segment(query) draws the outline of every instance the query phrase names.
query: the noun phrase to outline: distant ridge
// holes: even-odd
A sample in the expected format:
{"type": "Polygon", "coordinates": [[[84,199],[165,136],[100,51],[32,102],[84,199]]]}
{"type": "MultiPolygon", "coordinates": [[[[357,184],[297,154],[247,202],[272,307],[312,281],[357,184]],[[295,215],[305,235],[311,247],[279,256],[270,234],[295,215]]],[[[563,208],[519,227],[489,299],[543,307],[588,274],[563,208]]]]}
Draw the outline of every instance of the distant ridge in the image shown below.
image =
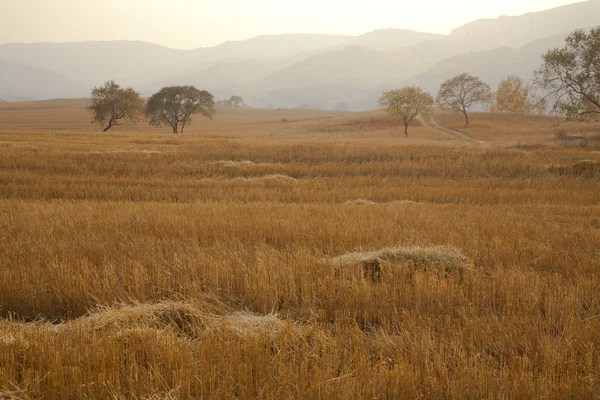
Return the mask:
{"type": "Polygon", "coordinates": [[[25,65],[14,62],[10,60],[0,59],[0,91],[2,99],[9,100],[50,99],[62,97],[79,97],[87,95],[88,89],[81,83],[49,70],[25,65]]]}
{"type": "Polygon", "coordinates": [[[337,108],[342,103],[345,109],[358,110],[377,107],[377,99],[383,90],[408,84],[418,84],[435,94],[441,82],[456,73],[472,72],[494,86],[501,77],[517,73],[527,80],[541,63],[541,54],[550,48],[559,45],[564,35],[572,30],[600,25],[600,0],[589,0],[548,10],[516,16],[477,20],[457,28],[449,36],[398,29],[380,29],[357,36],[309,34],[263,35],[246,40],[225,42],[217,46],[187,50],[178,50],[139,41],[14,44],[0,45],[0,97],[4,99],[37,99],[86,96],[92,87],[113,78],[125,86],[132,86],[147,96],[166,85],[191,84],[209,90],[219,99],[239,94],[253,107],[292,107],[309,105],[314,107],[337,108]]]}

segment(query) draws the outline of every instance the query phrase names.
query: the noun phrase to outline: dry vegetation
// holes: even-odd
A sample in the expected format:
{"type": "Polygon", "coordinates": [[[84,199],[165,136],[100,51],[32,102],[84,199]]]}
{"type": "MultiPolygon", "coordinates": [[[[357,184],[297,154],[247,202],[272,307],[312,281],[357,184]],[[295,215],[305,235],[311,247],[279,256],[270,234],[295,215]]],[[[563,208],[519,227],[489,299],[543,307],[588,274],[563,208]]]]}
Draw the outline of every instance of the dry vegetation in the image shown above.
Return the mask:
{"type": "MultiPolygon", "coordinates": [[[[407,140],[396,123],[377,113],[355,114],[299,111],[221,110],[213,122],[198,120],[183,137],[141,125],[102,135],[91,125],[80,101],[0,105],[0,399],[106,398],[121,399],[375,399],[407,399],[600,398],[600,155],[593,125],[566,125],[567,135],[585,135],[588,146],[569,146],[557,139],[553,118],[476,114],[468,134],[487,143],[468,144],[424,126],[414,126],[407,140]]],[[[437,114],[439,123],[461,131],[458,115],[437,114]]]]}

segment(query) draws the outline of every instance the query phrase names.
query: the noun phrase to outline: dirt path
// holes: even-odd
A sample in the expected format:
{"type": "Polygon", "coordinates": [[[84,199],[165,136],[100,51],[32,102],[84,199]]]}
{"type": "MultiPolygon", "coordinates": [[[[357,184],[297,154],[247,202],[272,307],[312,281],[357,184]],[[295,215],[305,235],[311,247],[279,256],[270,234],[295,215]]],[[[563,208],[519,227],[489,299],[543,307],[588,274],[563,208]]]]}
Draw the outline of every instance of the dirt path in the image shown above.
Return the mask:
{"type": "Polygon", "coordinates": [[[479,140],[475,138],[460,131],[454,129],[443,127],[433,116],[431,119],[419,118],[422,123],[428,128],[446,135],[458,140],[464,143],[470,144],[477,143],[481,144],[485,144],[488,142],[479,140]]]}

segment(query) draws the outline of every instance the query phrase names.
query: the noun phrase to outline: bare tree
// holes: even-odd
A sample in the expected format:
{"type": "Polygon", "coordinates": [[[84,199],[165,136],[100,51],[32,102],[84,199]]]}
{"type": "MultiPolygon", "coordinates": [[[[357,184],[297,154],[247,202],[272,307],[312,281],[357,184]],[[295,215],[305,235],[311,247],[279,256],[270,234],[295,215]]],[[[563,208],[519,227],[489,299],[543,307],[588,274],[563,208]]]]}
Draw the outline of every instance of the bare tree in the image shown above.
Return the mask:
{"type": "Polygon", "coordinates": [[[421,89],[417,87],[406,87],[402,89],[392,90],[383,94],[378,103],[384,111],[401,118],[404,122],[405,132],[405,136],[408,136],[408,128],[413,119],[428,108],[432,106],[434,102],[432,96],[421,89]]]}
{"type": "Polygon", "coordinates": [[[150,98],[146,110],[146,115],[149,119],[150,124],[154,126],[159,126],[168,125],[172,127],[174,135],[178,133],[181,125],[181,133],[183,133],[186,125],[192,121],[192,115],[197,114],[201,114],[209,119],[216,112],[213,95],[206,91],[199,90],[192,86],[174,86],[164,88],[150,98]]]}
{"type": "Polygon", "coordinates": [[[540,88],[550,92],[548,97],[554,97],[553,111],[565,115],[570,119],[577,119],[584,120],[600,117],[600,28],[595,28],[587,32],[582,30],[576,31],[568,36],[564,47],[551,50],[542,56],[544,64],[540,70],[536,71],[536,85],[540,88]]]}
{"type": "Polygon", "coordinates": [[[446,81],[441,86],[437,98],[437,102],[440,107],[446,109],[450,109],[458,111],[464,114],[466,123],[469,126],[469,119],[467,111],[470,107],[476,104],[489,104],[492,99],[492,95],[490,87],[478,78],[465,73],[446,81]]]}
{"type": "Polygon", "coordinates": [[[94,88],[91,93],[92,97],[91,105],[86,108],[92,115],[92,122],[102,125],[107,124],[103,131],[106,132],[114,126],[119,124],[119,120],[126,120],[130,122],[135,122],[143,114],[144,106],[144,102],[139,93],[130,88],[124,89],[113,80],[105,82],[104,86],[94,88]]]}

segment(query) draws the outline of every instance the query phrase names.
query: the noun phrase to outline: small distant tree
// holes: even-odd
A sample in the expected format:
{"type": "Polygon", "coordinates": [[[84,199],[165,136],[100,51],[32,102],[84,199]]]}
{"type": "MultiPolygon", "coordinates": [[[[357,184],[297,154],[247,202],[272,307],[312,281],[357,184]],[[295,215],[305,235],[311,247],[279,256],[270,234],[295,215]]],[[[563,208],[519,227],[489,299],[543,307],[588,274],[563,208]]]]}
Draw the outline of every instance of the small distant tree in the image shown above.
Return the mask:
{"type": "Polygon", "coordinates": [[[540,100],[536,97],[534,85],[524,83],[522,79],[515,75],[511,75],[501,81],[501,82],[495,95],[495,103],[492,107],[492,111],[520,113],[531,113],[537,110],[540,100]]]}
{"type": "Polygon", "coordinates": [[[435,103],[432,96],[421,89],[417,87],[407,87],[400,89],[392,90],[383,94],[379,100],[379,104],[382,109],[387,112],[402,119],[404,123],[404,128],[405,136],[408,136],[408,129],[412,120],[435,103]]]}
{"type": "Polygon", "coordinates": [[[136,122],[143,113],[144,109],[144,101],[139,93],[131,88],[124,89],[113,80],[106,82],[102,87],[94,87],[91,92],[92,100],[87,109],[92,115],[92,123],[97,123],[102,126],[106,125],[102,132],[106,132],[114,126],[119,124],[119,120],[125,120],[129,122],[136,122]]]}
{"type": "Polygon", "coordinates": [[[246,105],[242,97],[237,95],[234,95],[229,98],[225,103],[227,106],[235,108],[245,107],[246,105]]]}
{"type": "Polygon", "coordinates": [[[168,125],[172,127],[174,134],[178,134],[181,126],[181,133],[184,133],[185,126],[191,122],[193,114],[199,114],[211,119],[215,111],[215,104],[213,95],[208,92],[203,90],[199,90],[192,86],[174,86],[163,88],[149,99],[146,110],[146,115],[151,125],[160,127],[164,125],[168,125]]]}
{"type": "Polygon", "coordinates": [[[596,118],[600,118],[600,27],[589,31],[579,30],[574,32],[567,37],[565,47],[552,49],[543,55],[543,64],[540,70],[536,71],[536,85],[540,88],[549,92],[548,98],[554,98],[553,110],[558,113],[564,115],[569,119],[587,120],[596,118]]]}
{"type": "Polygon", "coordinates": [[[438,93],[437,100],[438,105],[444,109],[450,109],[458,111],[464,114],[466,123],[469,126],[469,119],[467,111],[470,107],[476,104],[489,104],[493,97],[489,86],[478,78],[464,73],[446,81],[442,84],[438,93]]]}

